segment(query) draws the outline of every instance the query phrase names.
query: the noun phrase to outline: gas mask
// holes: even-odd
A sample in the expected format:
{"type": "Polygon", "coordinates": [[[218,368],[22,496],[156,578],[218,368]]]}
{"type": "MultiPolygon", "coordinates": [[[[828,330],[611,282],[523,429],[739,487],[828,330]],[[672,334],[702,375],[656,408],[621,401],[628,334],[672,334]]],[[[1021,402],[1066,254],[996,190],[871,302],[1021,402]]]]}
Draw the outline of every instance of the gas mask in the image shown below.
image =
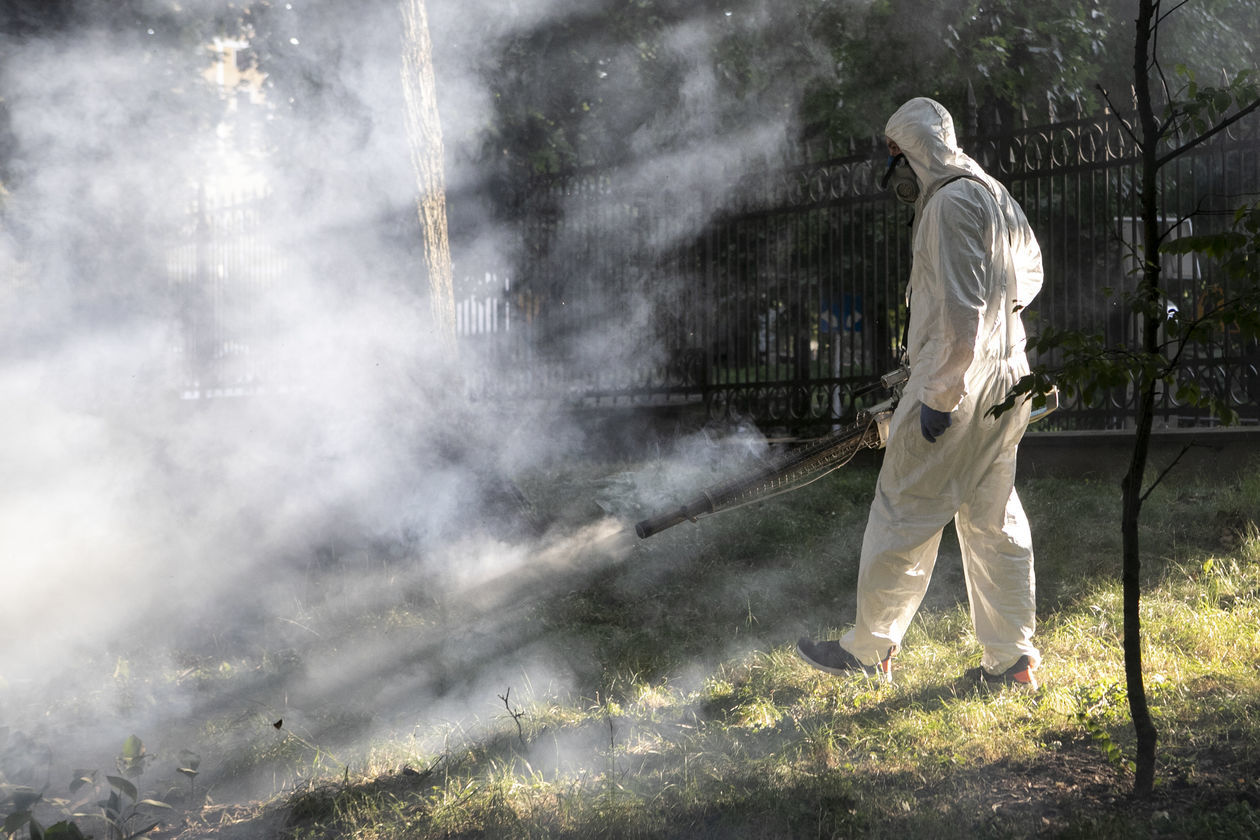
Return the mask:
{"type": "Polygon", "coordinates": [[[920,189],[918,180],[904,155],[900,154],[888,158],[887,168],[881,181],[881,188],[891,188],[896,199],[904,204],[913,206],[919,197],[920,189]]]}

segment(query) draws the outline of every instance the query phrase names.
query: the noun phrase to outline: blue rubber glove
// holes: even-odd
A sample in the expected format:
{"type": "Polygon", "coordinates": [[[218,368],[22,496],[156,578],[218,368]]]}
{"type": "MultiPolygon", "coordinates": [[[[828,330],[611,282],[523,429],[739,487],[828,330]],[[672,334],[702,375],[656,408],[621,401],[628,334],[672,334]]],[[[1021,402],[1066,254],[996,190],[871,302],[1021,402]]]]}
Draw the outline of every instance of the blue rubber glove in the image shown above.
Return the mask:
{"type": "Polygon", "coordinates": [[[952,422],[950,412],[941,412],[931,408],[923,403],[920,413],[921,429],[923,437],[930,443],[934,443],[937,437],[942,435],[952,422]]]}

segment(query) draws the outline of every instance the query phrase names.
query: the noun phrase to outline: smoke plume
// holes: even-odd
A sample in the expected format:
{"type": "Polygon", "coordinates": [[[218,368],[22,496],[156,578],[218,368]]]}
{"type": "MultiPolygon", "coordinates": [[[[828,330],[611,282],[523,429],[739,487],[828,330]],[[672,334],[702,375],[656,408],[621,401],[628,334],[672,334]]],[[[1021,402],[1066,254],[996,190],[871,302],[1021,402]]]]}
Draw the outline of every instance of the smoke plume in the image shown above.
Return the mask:
{"type": "MultiPolygon", "coordinates": [[[[12,735],[0,772],[17,785],[17,764],[59,786],[59,769],[110,765],[124,737],[138,732],[169,772],[179,751],[216,744],[207,777],[251,780],[232,748],[298,733],[302,743],[353,750],[373,737],[493,713],[504,687],[525,681],[563,695],[599,666],[588,649],[555,641],[527,620],[530,603],[571,572],[578,551],[613,562],[627,550],[623,520],[609,515],[563,531],[529,526],[511,478],[582,449],[589,435],[552,401],[470,401],[467,384],[485,378],[475,351],[450,359],[436,340],[415,229],[416,192],[403,116],[398,10],[395,2],[266,4],[274,43],[305,57],[285,84],[226,90],[218,82],[249,63],[222,64],[210,36],[247,40],[241,32],[215,32],[210,0],[173,9],[157,1],[136,6],[150,17],[92,16],[4,35],[0,68],[9,139],[0,231],[1,301],[7,314],[0,361],[0,540],[5,602],[0,614],[0,722],[12,735]],[[263,275],[241,279],[197,249],[208,215],[259,194],[267,197],[234,221],[263,275]],[[47,747],[48,762],[31,760],[14,735],[47,747]],[[213,370],[233,372],[233,383],[211,381],[213,370]]],[[[773,154],[785,131],[785,114],[724,98],[708,58],[728,21],[716,12],[678,17],[660,41],[675,78],[664,102],[636,101],[633,79],[611,80],[638,121],[628,138],[634,161],[616,172],[615,192],[655,206],[651,249],[694,234],[706,220],[688,215],[689,197],[703,189],[714,207],[723,201],[723,172],[739,161],[773,154]]],[[[483,153],[495,106],[486,75],[506,41],[586,12],[577,2],[459,3],[430,0],[457,266],[512,272],[519,239],[496,215],[483,153]]],[[[638,337],[654,310],[633,299],[620,320],[585,324],[578,356],[612,376],[646,349],[638,337]]],[[[625,488],[615,514],[670,484],[658,475],[654,486],[625,488]]],[[[609,45],[607,68],[629,72],[628,45],[609,45]]],[[[600,239],[613,252],[631,247],[611,228],[600,239]]],[[[561,89],[579,80],[540,79],[561,89]]]]}

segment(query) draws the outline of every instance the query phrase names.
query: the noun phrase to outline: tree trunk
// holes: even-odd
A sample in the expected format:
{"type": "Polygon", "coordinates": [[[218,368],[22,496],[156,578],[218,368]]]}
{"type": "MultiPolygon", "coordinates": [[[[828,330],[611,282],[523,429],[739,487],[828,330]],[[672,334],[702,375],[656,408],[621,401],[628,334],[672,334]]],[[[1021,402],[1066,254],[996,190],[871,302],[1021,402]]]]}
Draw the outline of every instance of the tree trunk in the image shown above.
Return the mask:
{"type": "Polygon", "coordinates": [[[1134,794],[1139,797],[1149,796],[1153,788],[1157,732],[1150,715],[1144,685],[1140,612],[1141,582],[1141,563],[1138,528],[1142,501],[1142,487],[1149,446],[1155,391],[1153,382],[1143,383],[1139,399],[1136,436],[1130,465],[1123,482],[1122,536],[1123,540],[1123,643],[1127,695],[1137,743],[1134,794]]]}
{"type": "Polygon", "coordinates": [[[453,352],[456,328],[452,269],[446,213],[443,139],[437,105],[435,76],[432,58],[432,43],[427,19],[426,0],[399,0],[403,26],[403,88],[406,105],[407,133],[418,189],[417,207],[424,240],[424,257],[429,276],[431,311],[439,339],[446,350],[453,352]]]}
{"type": "MultiPolygon", "coordinates": [[[[1144,364],[1134,386],[1137,397],[1136,433],[1130,465],[1123,482],[1122,536],[1123,540],[1123,640],[1127,694],[1137,742],[1134,795],[1148,797],[1153,789],[1157,732],[1149,712],[1144,684],[1140,625],[1141,563],[1138,527],[1143,498],[1142,491],[1153,421],[1156,380],[1152,364],[1144,364]]],[[[1153,112],[1149,82],[1153,30],[1157,26],[1153,0],[1140,0],[1135,45],[1135,86],[1141,142],[1141,213],[1143,224],[1143,265],[1137,294],[1143,304],[1142,341],[1147,360],[1154,359],[1159,350],[1159,330],[1164,316],[1160,300],[1159,232],[1157,210],[1157,149],[1158,125],[1153,112]]]]}

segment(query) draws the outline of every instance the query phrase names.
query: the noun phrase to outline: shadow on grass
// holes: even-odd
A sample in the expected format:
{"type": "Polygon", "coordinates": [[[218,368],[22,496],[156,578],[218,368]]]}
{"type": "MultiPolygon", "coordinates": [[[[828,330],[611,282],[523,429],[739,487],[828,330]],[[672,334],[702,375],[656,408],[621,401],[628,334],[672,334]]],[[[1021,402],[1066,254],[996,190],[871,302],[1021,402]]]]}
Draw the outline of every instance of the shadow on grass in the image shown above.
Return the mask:
{"type": "MultiPolygon", "coordinates": [[[[566,690],[576,698],[616,698],[630,683],[651,684],[689,674],[705,676],[753,651],[774,651],[817,627],[841,627],[852,618],[858,553],[875,471],[855,470],[773,500],[683,525],[642,542],[629,533],[633,515],[616,522],[587,504],[551,521],[529,564],[487,581],[419,629],[367,626],[303,650],[305,658],[319,658],[324,650],[365,648],[387,651],[363,673],[346,675],[307,699],[308,704],[372,709],[373,724],[404,725],[435,698],[494,695],[538,665],[566,674],[566,690]],[[399,699],[374,703],[383,692],[399,699]]],[[[965,835],[1022,836],[1079,829],[1124,819],[1126,780],[1087,742],[1067,732],[1028,765],[999,762],[982,767],[953,767],[928,780],[905,770],[866,776],[820,767],[810,779],[748,776],[721,782],[698,804],[672,800],[673,788],[659,791],[654,809],[666,817],[660,825],[638,810],[599,809],[600,796],[578,810],[603,836],[744,837],[833,836],[900,836],[912,829],[966,829],[965,835]],[[888,803],[891,790],[905,802],[888,803]]],[[[1035,532],[1041,613],[1084,608],[1078,599],[1105,581],[1115,581],[1118,568],[1118,489],[1104,485],[1045,478],[1020,487],[1035,532]]],[[[1233,504],[1214,488],[1170,488],[1151,497],[1143,535],[1158,553],[1147,568],[1157,576],[1166,559],[1218,550],[1222,546],[1218,513],[1233,504]]],[[[543,767],[538,741],[552,738],[559,773],[563,754],[596,754],[616,743],[618,726],[634,725],[609,713],[608,717],[532,733],[528,744],[510,734],[485,736],[467,750],[481,767],[523,756],[543,767]]],[[[366,783],[308,791],[292,801],[286,817],[308,827],[332,818],[319,810],[344,792],[407,799],[410,817],[423,821],[423,798],[434,791],[435,780],[400,773],[366,783]]],[[[884,698],[878,705],[851,712],[855,724],[875,731],[895,717],[985,690],[961,678],[884,698]]],[[[946,539],[931,590],[937,607],[965,603],[955,544],[946,539]]],[[[304,683],[301,665],[213,697],[214,705],[244,705],[262,689],[294,691],[304,683]]],[[[765,756],[801,735],[786,725],[740,735],[745,749],[765,756]]],[[[1249,796],[1254,786],[1205,787],[1189,772],[1181,774],[1186,788],[1210,796],[1249,796]]],[[[338,721],[312,734],[315,744],[347,737],[338,721]]],[[[1220,754],[1221,767],[1239,766],[1246,756],[1242,747],[1220,754]]],[[[551,836],[583,836],[578,829],[557,824],[551,836]]],[[[566,495],[578,499],[590,488],[571,480],[566,495]]],[[[711,720],[724,712],[719,704],[697,714],[711,720]]]]}

